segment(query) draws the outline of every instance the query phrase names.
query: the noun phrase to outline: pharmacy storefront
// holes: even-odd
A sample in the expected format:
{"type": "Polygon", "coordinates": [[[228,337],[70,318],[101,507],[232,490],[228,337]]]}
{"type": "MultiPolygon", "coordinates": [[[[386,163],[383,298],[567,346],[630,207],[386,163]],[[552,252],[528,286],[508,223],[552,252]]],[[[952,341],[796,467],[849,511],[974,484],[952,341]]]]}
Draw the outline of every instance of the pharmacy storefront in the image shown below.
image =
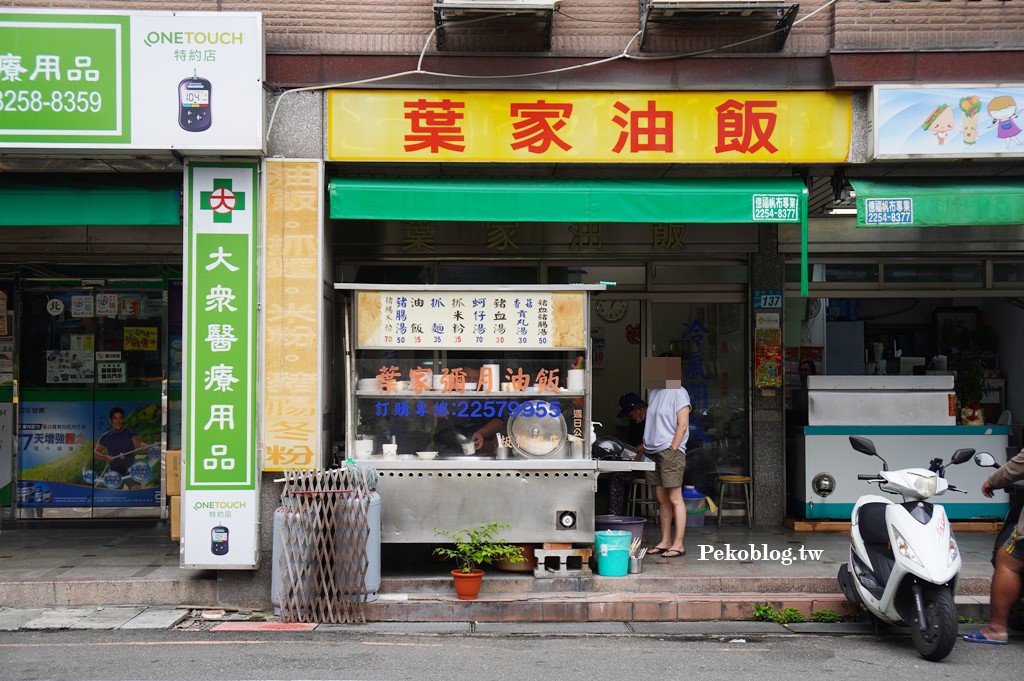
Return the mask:
{"type": "MultiPolygon", "coordinates": [[[[0,504],[17,519],[140,517],[164,515],[164,452],[181,448],[183,379],[189,336],[184,309],[183,215],[191,161],[211,156],[240,158],[256,169],[263,149],[263,43],[261,15],[252,13],[69,11],[0,9],[0,149],[9,165],[0,184],[0,350],[0,504]]],[[[220,206],[216,176],[196,191],[215,212],[220,206]]]]}

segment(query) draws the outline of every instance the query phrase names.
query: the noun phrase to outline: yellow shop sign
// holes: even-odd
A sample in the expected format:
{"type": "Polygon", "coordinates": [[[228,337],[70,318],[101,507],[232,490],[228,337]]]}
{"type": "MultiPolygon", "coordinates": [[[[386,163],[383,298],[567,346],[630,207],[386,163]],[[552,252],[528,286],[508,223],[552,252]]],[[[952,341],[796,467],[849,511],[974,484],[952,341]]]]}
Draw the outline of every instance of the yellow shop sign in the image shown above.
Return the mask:
{"type": "Polygon", "coordinates": [[[329,161],[402,161],[666,163],[694,162],[773,163],[843,162],[848,158],[852,121],[850,93],[840,92],[697,92],[425,91],[382,91],[334,90],[329,93],[329,161]]]}

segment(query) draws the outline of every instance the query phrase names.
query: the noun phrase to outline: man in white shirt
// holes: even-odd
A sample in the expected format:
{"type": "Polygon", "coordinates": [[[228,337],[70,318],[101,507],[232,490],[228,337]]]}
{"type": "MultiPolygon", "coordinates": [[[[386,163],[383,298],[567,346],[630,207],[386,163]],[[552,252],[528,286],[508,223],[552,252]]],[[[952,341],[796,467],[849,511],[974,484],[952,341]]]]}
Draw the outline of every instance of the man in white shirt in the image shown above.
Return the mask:
{"type": "Polygon", "coordinates": [[[654,486],[656,498],[659,504],[661,539],[647,554],[673,558],[687,554],[683,544],[687,514],[682,492],[683,478],[686,464],[685,451],[689,433],[690,397],[684,387],[650,390],[644,435],[644,450],[646,455],[656,463],[656,470],[646,478],[654,486]]]}

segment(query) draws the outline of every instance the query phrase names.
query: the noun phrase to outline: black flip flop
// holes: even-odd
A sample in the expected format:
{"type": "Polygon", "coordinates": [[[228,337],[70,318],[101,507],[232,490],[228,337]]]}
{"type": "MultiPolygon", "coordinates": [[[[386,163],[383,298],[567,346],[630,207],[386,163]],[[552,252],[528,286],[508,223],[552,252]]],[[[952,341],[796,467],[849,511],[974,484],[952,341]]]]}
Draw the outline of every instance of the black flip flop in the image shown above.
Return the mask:
{"type": "Polygon", "coordinates": [[[685,550],[679,551],[669,549],[669,550],[664,551],[660,554],[662,558],[669,559],[687,555],[685,550]]]}
{"type": "Polygon", "coordinates": [[[647,551],[647,555],[659,555],[663,553],[669,549],[663,548],[653,547],[647,551]]]}

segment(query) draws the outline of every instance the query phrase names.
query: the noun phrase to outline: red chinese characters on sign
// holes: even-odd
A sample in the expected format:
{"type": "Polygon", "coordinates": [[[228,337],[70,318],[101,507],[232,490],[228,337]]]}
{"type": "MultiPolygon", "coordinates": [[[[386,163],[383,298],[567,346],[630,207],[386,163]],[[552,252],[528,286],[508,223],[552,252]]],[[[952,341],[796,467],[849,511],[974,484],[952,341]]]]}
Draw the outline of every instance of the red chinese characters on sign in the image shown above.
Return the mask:
{"type": "MultiPolygon", "coordinates": [[[[753,154],[763,149],[771,155],[780,151],[772,139],[778,123],[778,100],[738,100],[729,98],[715,107],[717,136],[714,153],[738,152],[742,154],[753,154]]],[[[465,152],[467,136],[464,126],[466,102],[444,98],[437,100],[421,98],[404,102],[404,117],[410,124],[403,140],[405,152],[426,151],[434,155],[442,151],[465,152]]],[[[572,138],[561,135],[575,109],[573,102],[554,102],[538,99],[531,102],[514,102],[509,105],[509,115],[512,125],[510,148],[541,156],[548,153],[553,146],[565,151],[573,150],[572,138]]],[[[643,107],[633,108],[623,101],[615,101],[609,121],[620,129],[615,143],[611,150],[614,154],[632,154],[650,152],[675,153],[675,111],[670,108],[660,108],[657,99],[650,99],[643,107]]]]}
{"type": "Polygon", "coordinates": [[[612,151],[620,154],[629,141],[629,152],[664,151],[673,152],[673,125],[674,115],[672,111],[658,111],[654,100],[649,100],[646,109],[634,111],[619,100],[612,106],[623,115],[614,115],[611,121],[623,129],[612,151]]]}
{"type": "Polygon", "coordinates": [[[533,103],[514,103],[510,105],[510,113],[513,118],[519,118],[513,124],[513,128],[511,148],[516,150],[525,148],[528,152],[538,154],[545,153],[553,143],[567,152],[572,146],[558,136],[557,132],[566,125],[566,119],[570,118],[574,106],[570,103],[551,103],[544,100],[539,100],[533,103]]]}
{"type": "Polygon", "coordinates": [[[718,113],[717,125],[718,131],[718,142],[715,148],[716,152],[736,151],[751,154],[763,148],[770,153],[776,153],[779,149],[770,141],[777,122],[777,115],[774,111],[778,101],[749,101],[741,102],[730,99],[715,108],[718,113]]]}
{"type": "Polygon", "coordinates": [[[409,152],[429,149],[431,153],[437,153],[443,148],[448,150],[461,152],[465,150],[465,139],[460,122],[465,115],[459,110],[465,108],[465,104],[447,99],[432,102],[422,98],[417,100],[404,102],[405,111],[404,118],[410,121],[410,132],[405,135],[405,151],[409,152]]]}

